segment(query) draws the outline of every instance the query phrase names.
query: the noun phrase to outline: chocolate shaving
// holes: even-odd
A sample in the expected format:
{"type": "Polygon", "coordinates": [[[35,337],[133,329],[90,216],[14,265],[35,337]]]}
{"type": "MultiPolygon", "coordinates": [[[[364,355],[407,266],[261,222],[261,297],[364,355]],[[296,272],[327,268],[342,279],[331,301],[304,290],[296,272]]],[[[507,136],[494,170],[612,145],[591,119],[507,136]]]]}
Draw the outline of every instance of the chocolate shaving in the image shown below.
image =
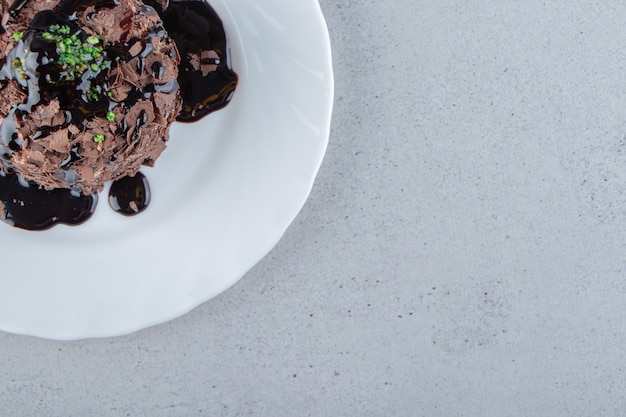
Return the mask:
{"type": "Polygon", "coordinates": [[[48,142],[47,147],[51,150],[56,152],[65,153],[69,152],[71,147],[70,142],[68,138],[68,133],[69,133],[67,129],[60,129],[53,132],[48,138],[48,142]]]}
{"type": "Polygon", "coordinates": [[[203,76],[206,76],[211,72],[215,71],[220,63],[220,59],[218,54],[213,50],[206,51],[201,51],[201,68],[203,76]]]}
{"type": "Polygon", "coordinates": [[[27,97],[26,93],[14,82],[7,82],[6,87],[0,90],[0,96],[3,98],[0,101],[0,114],[4,119],[8,114],[13,106],[24,103],[26,101],[27,97]]]}

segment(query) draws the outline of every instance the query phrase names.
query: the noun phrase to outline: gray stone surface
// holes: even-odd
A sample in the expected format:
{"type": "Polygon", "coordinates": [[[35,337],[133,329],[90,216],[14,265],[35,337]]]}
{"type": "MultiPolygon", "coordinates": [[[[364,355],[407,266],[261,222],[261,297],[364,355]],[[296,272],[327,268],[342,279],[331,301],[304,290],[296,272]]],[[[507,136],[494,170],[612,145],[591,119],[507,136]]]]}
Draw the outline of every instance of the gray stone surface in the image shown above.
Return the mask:
{"type": "Polygon", "coordinates": [[[626,160],[624,140],[626,136],[626,3],[622,1],[508,0],[457,1],[447,0],[321,0],[332,38],[336,76],[336,104],[328,152],[309,201],[276,248],[233,288],[177,320],[123,337],[75,342],[57,342],[0,333],[0,407],[3,416],[342,416],[507,417],[532,416],[626,416],[626,160]]]}

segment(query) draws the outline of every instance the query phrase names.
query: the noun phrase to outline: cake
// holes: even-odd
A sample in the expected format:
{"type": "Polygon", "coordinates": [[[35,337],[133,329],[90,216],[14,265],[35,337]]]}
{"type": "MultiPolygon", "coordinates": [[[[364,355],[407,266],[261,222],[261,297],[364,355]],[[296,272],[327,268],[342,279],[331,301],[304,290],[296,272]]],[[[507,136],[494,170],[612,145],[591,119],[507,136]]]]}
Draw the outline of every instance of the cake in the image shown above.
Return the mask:
{"type": "Polygon", "coordinates": [[[87,2],[71,0],[19,0],[11,4],[0,0],[0,10],[4,31],[0,36],[0,135],[0,170],[13,172],[47,190],[58,188],[70,189],[76,193],[89,194],[102,190],[106,182],[133,175],[144,165],[152,166],[167,145],[170,127],[180,112],[181,102],[177,79],[180,57],[175,43],[168,35],[155,9],[138,0],[87,2]]]}
{"type": "Polygon", "coordinates": [[[221,20],[207,2],[202,0],[21,0],[0,0],[0,220],[16,227],[31,230],[43,230],[60,223],[75,225],[84,222],[94,213],[100,191],[110,182],[108,203],[114,211],[127,215],[138,214],[148,206],[151,195],[147,179],[139,170],[144,166],[153,166],[166,147],[172,122],[194,122],[228,105],[239,79],[230,67],[226,37],[221,20]]]}

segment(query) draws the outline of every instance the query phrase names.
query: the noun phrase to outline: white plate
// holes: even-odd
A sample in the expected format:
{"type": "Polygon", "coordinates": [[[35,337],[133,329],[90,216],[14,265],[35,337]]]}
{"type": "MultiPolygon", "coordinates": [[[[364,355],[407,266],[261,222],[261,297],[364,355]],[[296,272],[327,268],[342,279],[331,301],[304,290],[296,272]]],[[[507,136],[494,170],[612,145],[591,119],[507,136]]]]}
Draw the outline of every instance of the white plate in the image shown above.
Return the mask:
{"type": "Polygon", "coordinates": [[[169,146],[153,169],[143,169],[150,182],[153,200],[148,210],[135,217],[127,218],[111,211],[103,191],[95,216],[79,227],[60,225],[43,232],[28,232],[0,223],[0,330],[55,339],[73,339],[121,335],[175,318],[233,285],[276,244],[307,199],[327,145],[333,96],[333,80],[328,33],[317,0],[210,0],[211,4],[223,20],[231,51],[232,66],[239,76],[240,81],[233,99],[227,107],[194,124],[174,124],[169,146]]]}

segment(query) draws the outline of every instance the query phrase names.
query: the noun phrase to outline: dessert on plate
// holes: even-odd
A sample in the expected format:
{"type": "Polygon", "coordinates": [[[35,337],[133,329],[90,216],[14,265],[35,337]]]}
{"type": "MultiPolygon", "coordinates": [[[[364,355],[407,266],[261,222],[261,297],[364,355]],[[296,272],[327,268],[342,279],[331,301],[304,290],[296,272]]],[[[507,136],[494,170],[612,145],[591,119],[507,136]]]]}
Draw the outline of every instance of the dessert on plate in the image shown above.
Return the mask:
{"type": "Polygon", "coordinates": [[[0,0],[0,217],[9,223],[26,229],[45,229],[57,223],[80,223],[91,215],[97,202],[97,194],[109,181],[123,181],[128,184],[125,195],[136,195],[141,201],[114,196],[116,207],[127,206],[121,213],[131,214],[146,206],[149,192],[145,178],[139,171],[142,166],[152,166],[166,147],[171,124],[177,120],[187,122],[194,121],[227,104],[235,88],[237,76],[228,66],[225,36],[218,17],[206,2],[199,1],[84,0],[0,0]],[[26,217],[37,217],[30,225],[26,217]]]}

